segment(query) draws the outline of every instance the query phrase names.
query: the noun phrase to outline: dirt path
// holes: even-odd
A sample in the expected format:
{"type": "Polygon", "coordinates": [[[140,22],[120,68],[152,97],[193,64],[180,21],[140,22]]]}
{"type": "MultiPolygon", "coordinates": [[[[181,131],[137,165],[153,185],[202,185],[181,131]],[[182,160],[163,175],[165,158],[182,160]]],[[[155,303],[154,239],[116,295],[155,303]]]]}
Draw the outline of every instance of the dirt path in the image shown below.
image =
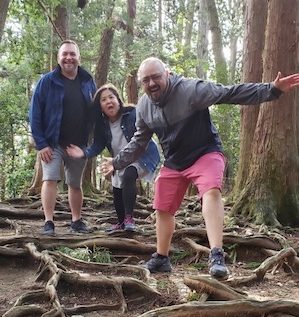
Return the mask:
{"type": "MultiPolygon", "coordinates": [[[[208,275],[207,254],[202,254],[196,257],[196,251],[183,241],[186,237],[203,246],[208,246],[201,216],[185,208],[177,218],[177,238],[173,241],[171,257],[174,271],[170,274],[153,274],[147,279],[140,267],[140,262],[150,258],[151,246],[155,244],[154,227],[150,207],[137,209],[138,232],[130,234],[121,231],[108,236],[104,229],[115,221],[111,206],[106,206],[94,208],[90,202],[83,213],[89,224],[96,229],[92,235],[86,236],[71,234],[68,229],[70,215],[68,211],[57,211],[56,230],[57,234],[55,238],[45,238],[39,234],[43,223],[43,217],[19,217],[3,217],[0,226],[1,231],[0,242],[0,316],[11,309],[22,294],[46,289],[53,267],[67,273],[56,286],[57,294],[60,305],[69,309],[67,316],[115,316],[136,317],[150,310],[161,307],[168,307],[200,299],[200,294],[191,290],[184,282],[184,276],[208,275]],[[93,245],[99,248],[108,243],[112,261],[109,268],[98,267],[90,269],[76,262],[71,263],[55,254],[63,246],[76,249],[72,243],[82,243],[80,249],[92,251],[93,245]],[[102,305],[101,308],[77,313],[71,309],[79,305],[102,305]],[[36,247],[36,257],[29,255],[28,245],[36,247]],[[91,285],[90,279],[102,280],[102,284],[91,285]],[[39,266],[43,262],[44,271],[41,275],[39,266]],[[122,293],[114,286],[120,282],[122,293]],[[12,255],[12,250],[18,250],[19,254],[12,255]],[[54,264],[49,263],[49,258],[54,260],[54,264]],[[109,284],[112,278],[116,284],[109,284]],[[152,292],[160,292],[159,297],[152,292]],[[110,305],[108,309],[103,306],[110,305]],[[79,277],[73,277],[77,273],[79,277]],[[123,301],[119,300],[123,295],[123,301]],[[27,251],[26,255],[21,253],[27,251]]],[[[247,298],[260,301],[271,300],[290,300],[297,301],[299,297],[299,273],[297,265],[291,267],[286,261],[268,271],[261,281],[256,281],[236,288],[247,298]]],[[[251,236],[255,236],[255,227],[241,228],[237,235],[235,227],[231,232],[236,242],[224,243],[232,279],[249,276],[268,257],[261,252],[262,247],[252,246],[243,239],[250,228],[251,236]],[[242,243],[238,245],[237,237],[242,237],[242,243]]],[[[298,255],[299,243],[295,233],[279,232],[285,243],[291,244],[298,255]]],[[[45,311],[53,309],[51,302],[43,297],[32,302],[42,307],[45,311]]],[[[273,246],[279,239],[267,235],[267,239],[273,239],[273,246]]],[[[260,234],[256,232],[259,244],[263,242],[260,234]]],[[[17,206],[17,210],[24,210],[28,207],[17,206]]]]}

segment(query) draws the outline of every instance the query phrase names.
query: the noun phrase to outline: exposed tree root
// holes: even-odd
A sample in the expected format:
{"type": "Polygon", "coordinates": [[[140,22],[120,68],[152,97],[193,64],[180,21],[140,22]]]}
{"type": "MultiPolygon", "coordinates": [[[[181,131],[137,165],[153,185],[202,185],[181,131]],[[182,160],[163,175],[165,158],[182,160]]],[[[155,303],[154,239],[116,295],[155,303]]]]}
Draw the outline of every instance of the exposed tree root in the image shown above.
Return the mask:
{"type": "Polygon", "coordinates": [[[263,317],[271,313],[281,313],[293,316],[299,316],[299,303],[290,301],[265,301],[261,302],[252,300],[233,300],[235,301],[222,302],[224,301],[204,303],[195,302],[156,309],[145,313],[138,317],[228,317],[263,317]]]}
{"type": "Polygon", "coordinates": [[[37,305],[34,305],[30,304],[32,305],[22,306],[16,306],[12,308],[3,315],[2,317],[25,317],[38,316],[42,316],[45,312],[46,314],[46,310],[42,308],[37,305]]]}
{"type": "Polygon", "coordinates": [[[64,266],[65,270],[70,269],[84,270],[84,272],[95,272],[99,273],[100,272],[106,275],[121,275],[126,276],[133,275],[138,276],[138,278],[145,282],[149,280],[149,276],[150,274],[148,270],[140,266],[134,265],[128,265],[116,263],[106,263],[88,262],[81,260],[75,259],[71,257],[60,252],[55,252],[49,251],[49,254],[55,258],[57,263],[64,266]]]}
{"type": "MultiPolygon", "coordinates": [[[[240,263],[236,263],[232,271],[234,276],[226,281],[220,282],[207,276],[191,275],[183,277],[187,270],[194,273],[195,267],[188,267],[188,263],[197,263],[209,254],[206,231],[203,227],[195,228],[186,227],[200,224],[202,220],[197,214],[194,218],[191,210],[182,210],[177,217],[177,224],[171,251],[171,255],[174,269],[172,275],[160,273],[154,276],[149,276],[149,271],[136,264],[143,258],[156,250],[156,245],[146,242],[155,240],[154,224],[155,216],[148,201],[143,201],[139,204],[145,209],[136,211],[136,224],[141,230],[132,234],[121,231],[108,235],[102,231],[87,235],[63,234],[64,220],[70,221],[70,214],[65,196],[57,202],[55,214],[56,220],[62,220],[57,226],[57,237],[47,237],[39,234],[39,229],[32,226],[33,220],[43,220],[43,213],[33,208],[40,208],[40,202],[34,199],[20,202],[21,206],[15,208],[10,206],[0,204],[0,211],[5,210],[3,214],[13,220],[0,218],[0,228],[4,228],[3,233],[0,237],[0,258],[4,264],[0,275],[10,264],[14,263],[10,271],[10,277],[24,264],[33,264],[35,268],[40,264],[35,281],[33,283],[32,268],[24,270],[25,283],[17,290],[19,295],[25,288],[25,292],[17,298],[3,294],[0,298],[0,315],[12,317],[20,316],[37,317],[59,317],[90,313],[95,311],[105,317],[105,310],[109,316],[122,316],[124,312],[129,316],[136,316],[138,311],[147,311],[150,307],[167,306],[144,313],[141,317],[173,317],[197,316],[204,317],[266,317],[299,316],[298,309],[299,302],[275,301],[261,302],[247,299],[247,295],[233,288],[258,282],[262,289],[270,290],[279,275],[269,276],[269,272],[283,268],[289,274],[299,269],[299,260],[294,249],[285,247],[295,240],[288,240],[288,235],[278,232],[271,233],[267,227],[261,227],[258,233],[254,235],[258,228],[235,227],[227,229],[224,235],[224,244],[230,245],[240,263]],[[104,263],[88,262],[76,259],[57,251],[58,246],[85,249],[75,251],[92,251],[104,248],[112,252],[113,259],[119,263],[104,263]],[[243,257],[255,262],[265,258],[269,257],[254,271],[243,265],[243,257]],[[192,260],[189,255],[184,258],[177,257],[172,251],[190,249],[194,252],[192,260]],[[199,302],[170,306],[178,303],[182,303],[195,298],[200,298],[199,302]],[[236,276],[245,271],[249,276],[236,276]],[[19,221],[15,219],[27,219],[31,221],[19,221]],[[266,274],[270,277],[263,283],[266,274]]],[[[99,211],[103,204],[91,199],[84,205],[83,214],[90,223],[96,224],[95,228],[102,224],[115,222],[116,218],[109,208],[99,211]]],[[[284,274],[287,280],[286,287],[296,285],[297,275],[284,274]]],[[[10,283],[14,279],[9,277],[5,280],[10,283]]],[[[206,273],[206,266],[202,270],[206,273]]],[[[280,293],[284,296],[284,290],[280,293]]]]}
{"type": "Polygon", "coordinates": [[[266,259],[254,272],[259,280],[263,278],[267,271],[271,269],[275,266],[282,265],[282,263],[286,261],[287,260],[289,264],[294,263],[294,258],[296,255],[295,249],[291,248],[286,248],[288,249],[283,249],[276,254],[271,257],[266,259]]]}
{"type": "Polygon", "coordinates": [[[11,206],[0,204],[0,211],[1,217],[8,217],[11,219],[23,219],[21,218],[30,219],[44,219],[44,215],[42,211],[40,210],[32,209],[34,210],[22,209],[20,210],[11,206]]]}
{"type": "Polygon", "coordinates": [[[26,249],[22,248],[13,248],[6,246],[0,246],[0,255],[7,256],[24,256],[28,254],[28,251],[26,249]]]}
{"type": "Polygon", "coordinates": [[[194,258],[193,258],[188,262],[190,263],[195,262],[193,263],[198,263],[200,259],[203,254],[208,255],[209,255],[210,251],[210,248],[206,247],[196,243],[196,242],[189,238],[183,238],[182,240],[192,249],[194,250],[196,254],[195,254],[194,258]]]}
{"type": "MultiPolygon", "coordinates": [[[[297,270],[299,270],[299,258],[298,256],[294,256],[293,258],[292,256],[291,263],[292,261],[291,265],[297,270]]],[[[262,249],[262,251],[265,255],[270,256],[276,255],[279,252],[275,251],[266,249],[262,249]]]]}
{"type": "Polygon", "coordinates": [[[219,300],[230,300],[241,299],[245,298],[245,295],[241,294],[230,287],[214,279],[209,276],[205,276],[200,275],[200,276],[184,276],[184,282],[191,290],[195,290],[195,291],[200,294],[203,292],[212,295],[214,299],[219,300]]]}
{"type": "Polygon", "coordinates": [[[294,259],[296,255],[295,249],[291,248],[287,248],[275,253],[276,254],[268,258],[256,269],[252,272],[254,273],[249,276],[243,277],[237,277],[228,279],[228,280],[224,282],[229,285],[234,287],[243,285],[247,285],[257,281],[261,281],[264,277],[267,272],[275,267],[281,266],[286,260],[291,266],[294,262],[294,259]]]}
{"type": "Polygon", "coordinates": [[[56,237],[46,237],[48,236],[33,237],[14,235],[16,236],[12,236],[0,237],[0,245],[13,244],[22,245],[29,242],[33,243],[43,249],[52,249],[56,248],[60,246],[67,246],[72,248],[89,247],[91,248],[95,246],[102,247],[113,250],[124,251],[128,251],[133,253],[142,254],[148,254],[152,253],[156,250],[156,246],[153,244],[147,244],[137,241],[133,239],[123,238],[119,238],[115,237],[111,238],[102,235],[96,236],[92,235],[76,236],[64,237],[66,236],[56,237]]]}
{"type": "MultiPolygon", "coordinates": [[[[117,277],[101,275],[82,274],[76,272],[72,272],[66,269],[66,265],[78,266],[82,269],[91,263],[87,263],[70,258],[57,252],[52,252],[51,255],[46,251],[39,252],[33,243],[27,243],[26,247],[32,256],[41,263],[38,275],[36,281],[45,281],[45,287],[36,291],[27,293],[20,296],[13,307],[7,312],[5,316],[43,316],[65,316],[65,314],[89,312],[95,310],[119,310],[126,313],[128,306],[128,301],[143,301],[151,299],[154,300],[161,294],[138,279],[130,277],[117,277]],[[114,290],[115,295],[111,296],[116,303],[106,304],[108,303],[80,304],[75,306],[63,305],[61,303],[63,291],[66,287],[67,290],[71,289],[75,292],[81,289],[85,289],[98,290],[102,289],[109,290],[114,290]],[[50,309],[46,310],[43,306],[46,302],[48,307],[50,304],[50,309]],[[42,306],[36,305],[36,302],[40,302],[42,306]],[[63,260],[62,264],[59,260],[63,260]]],[[[132,266],[120,265],[119,269],[124,271],[128,274],[131,267],[131,274],[139,273],[143,273],[143,277],[147,280],[146,270],[132,266]]],[[[92,262],[93,269],[104,267],[107,271],[107,266],[92,262]]]]}
{"type": "MultiPolygon", "coordinates": [[[[281,250],[281,244],[270,237],[265,235],[245,236],[235,235],[228,233],[224,233],[223,240],[223,244],[229,244],[248,245],[256,247],[269,249],[274,250],[281,250]]],[[[207,241],[207,237],[206,230],[201,228],[186,228],[180,229],[175,231],[173,237],[175,239],[180,239],[186,236],[194,236],[199,238],[203,241],[207,241]]]]}

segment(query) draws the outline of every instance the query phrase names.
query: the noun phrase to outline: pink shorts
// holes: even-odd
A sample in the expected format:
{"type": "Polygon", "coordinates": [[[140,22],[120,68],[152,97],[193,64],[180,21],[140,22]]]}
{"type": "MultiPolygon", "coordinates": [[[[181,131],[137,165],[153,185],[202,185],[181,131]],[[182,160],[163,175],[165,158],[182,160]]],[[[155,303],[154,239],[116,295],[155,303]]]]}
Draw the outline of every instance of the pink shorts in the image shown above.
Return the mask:
{"type": "Polygon", "coordinates": [[[186,191],[190,183],[195,184],[198,189],[200,199],[204,193],[213,188],[218,188],[220,191],[222,187],[223,175],[225,167],[225,158],[223,154],[219,152],[212,152],[204,155],[197,160],[193,165],[186,169],[181,171],[177,171],[163,166],[160,171],[155,183],[155,193],[153,206],[156,210],[168,212],[174,215],[178,209],[183,199],[186,191]]]}

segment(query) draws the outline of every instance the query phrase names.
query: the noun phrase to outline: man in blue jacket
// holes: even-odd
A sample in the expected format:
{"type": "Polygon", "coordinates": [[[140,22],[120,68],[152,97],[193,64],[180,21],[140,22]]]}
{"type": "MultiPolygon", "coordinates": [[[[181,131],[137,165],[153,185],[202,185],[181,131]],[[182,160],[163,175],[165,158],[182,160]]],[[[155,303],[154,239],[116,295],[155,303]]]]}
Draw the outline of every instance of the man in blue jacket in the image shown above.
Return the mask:
{"type": "Polygon", "coordinates": [[[32,98],[29,114],[32,135],[42,163],[43,179],[41,194],[42,203],[45,216],[45,223],[42,234],[54,236],[55,232],[53,217],[57,193],[57,182],[61,180],[60,170],[62,162],[64,165],[65,177],[68,188],[69,203],[72,215],[71,230],[75,232],[86,233],[92,232],[81,219],[81,212],[83,197],[81,185],[83,172],[87,159],[74,159],[68,156],[65,150],[69,144],[75,144],[83,148],[87,145],[88,137],[92,124],[93,110],[92,99],[96,89],[92,76],[80,66],[80,53],[78,45],[73,40],[64,40],[59,48],[57,57],[58,65],[54,70],[44,75],[38,82],[32,98]]]}
{"type": "Polygon", "coordinates": [[[180,205],[188,186],[192,182],[197,186],[199,195],[202,200],[202,210],[207,230],[207,234],[211,250],[209,261],[210,275],[217,278],[226,278],[229,272],[225,265],[224,256],[222,248],[224,208],[221,196],[221,190],[225,161],[219,136],[211,120],[208,107],[214,104],[226,103],[241,104],[257,104],[276,99],[283,93],[299,85],[299,73],[282,78],[280,72],[273,83],[252,83],[228,86],[207,82],[197,79],[188,79],[169,73],[163,62],[156,58],[152,57],[143,61],[139,67],[138,76],[145,92],[139,101],[137,107],[136,132],[128,145],[114,158],[103,163],[101,167],[104,174],[109,174],[115,169],[122,169],[140,156],[152,134],[156,133],[162,147],[165,158],[164,164],[156,181],[155,186],[154,208],[157,212],[156,217],[157,251],[145,265],[152,272],[163,272],[172,271],[168,255],[175,226],[174,216],[180,205]]]}

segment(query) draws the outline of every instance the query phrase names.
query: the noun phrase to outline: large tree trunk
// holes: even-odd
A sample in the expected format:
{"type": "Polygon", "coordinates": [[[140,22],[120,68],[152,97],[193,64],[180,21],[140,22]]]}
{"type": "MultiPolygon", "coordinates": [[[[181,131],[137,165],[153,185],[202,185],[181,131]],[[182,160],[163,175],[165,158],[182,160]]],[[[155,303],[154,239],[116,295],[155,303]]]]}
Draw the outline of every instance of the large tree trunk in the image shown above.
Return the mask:
{"type": "MultiPolygon", "coordinates": [[[[243,82],[261,82],[262,80],[263,68],[262,55],[264,48],[266,23],[267,21],[267,0],[248,0],[246,3],[246,16],[245,20],[246,26],[244,39],[243,70],[243,82]]],[[[248,167],[251,161],[252,142],[259,112],[259,106],[252,106],[241,106],[241,127],[240,138],[241,142],[240,147],[240,158],[234,191],[233,192],[237,195],[242,191],[248,178],[249,171],[248,167]]]]}
{"type": "Polygon", "coordinates": [[[209,0],[203,0],[199,1],[198,19],[197,44],[197,56],[198,64],[196,69],[196,73],[199,78],[203,79],[207,79],[208,53],[208,22],[207,5],[207,1],[209,0]]]}
{"type": "MultiPolygon", "coordinates": [[[[236,82],[238,54],[238,40],[240,37],[241,33],[240,29],[240,25],[242,25],[242,29],[243,31],[244,19],[244,11],[245,5],[243,0],[229,0],[227,4],[227,8],[229,16],[227,17],[231,25],[229,29],[228,40],[229,38],[229,49],[230,53],[228,69],[229,69],[229,83],[233,83],[236,82]]],[[[251,0],[244,2],[247,4],[251,0]]]]}
{"type": "Polygon", "coordinates": [[[216,5],[215,0],[207,0],[207,9],[209,21],[209,26],[211,31],[212,37],[212,47],[215,63],[216,76],[216,80],[224,84],[228,84],[228,79],[227,66],[226,61],[224,55],[222,38],[222,34],[219,22],[219,19],[216,5]]]}
{"type": "Polygon", "coordinates": [[[126,81],[126,91],[127,95],[128,103],[137,104],[138,98],[137,75],[137,71],[134,67],[132,61],[133,59],[131,51],[134,40],[134,20],[136,16],[136,0],[127,0],[127,25],[126,29],[127,33],[126,65],[129,71],[126,81]]]}
{"type": "Polygon", "coordinates": [[[8,8],[10,0],[1,0],[0,3],[0,44],[2,37],[4,28],[7,15],[8,8]]]}
{"type": "Polygon", "coordinates": [[[190,49],[191,45],[192,32],[193,28],[194,20],[194,14],[196,10],[196,5],[197,1],[193,0],[189,0],[187,1],[186,10],[186,19],[185,30],[184,43],[185,49],[190,49]]]}
{"type": "Polygon", "coordinates": [[[40,194],[42,185],[42,169],[41,160],[39,154],[36,155],[36,160],[34,168],[35,169],[35,173],[30,187],[27,192],[27,195],[36,195],[40,194]]]}
{"type": "Polygon", "coordinates": [[[65,6],[59,5],[55,8],[55,25],[56,25],[59,32],[63,39],[65,39],[69,38],[70,34],[69,19],[68,9],[65,6]]]}
{"type": "Polygon", "coordinates": [[[163,4],[162,0],[158,0],[158,35],[159,39],[158,43],[158,57],[161,57],[162,59],[163,45],[163,13],[162,15],[163,9],[163,4]],[[161,56],[159,56],[160,53],[161,56]]]}
{"type": "MultiPolygon", "coordinates": [[[[280,223],[284,225],[299,226],[299,220],[298,179],[299,163],[297,143],[295,92],[293,91],[282,96],[276,101],[262,104],[260,110],[253,142],[252,156],[248,181],[244,190],[233,207],[232,211],[236,216],[239,212],[258,223],[265,223],[271,225],[276,225],[280,223]]],[[[298,0],[271,0],[268,6],[268,18],[265,44],[263,81],[272,81],[280,70],[284,74],[291,74],[298,66],[298,53],[296,43],[298,38],[297,21],[298,0]]]]}
{"type": "Polygon", "coordinates": [[[96,65],[95,78],[96,84],[98,88],[103,85],[107,82],[108,72],[110,62],[112,45],[113,41],[114,33],[115,29],[112,20],[112,16],[115,4],[115,0],[111,0],[109,4],[109,9],[106,15],[106,28],[102,32],[100,42],[100,46],[98,60],[96,65]]]}

